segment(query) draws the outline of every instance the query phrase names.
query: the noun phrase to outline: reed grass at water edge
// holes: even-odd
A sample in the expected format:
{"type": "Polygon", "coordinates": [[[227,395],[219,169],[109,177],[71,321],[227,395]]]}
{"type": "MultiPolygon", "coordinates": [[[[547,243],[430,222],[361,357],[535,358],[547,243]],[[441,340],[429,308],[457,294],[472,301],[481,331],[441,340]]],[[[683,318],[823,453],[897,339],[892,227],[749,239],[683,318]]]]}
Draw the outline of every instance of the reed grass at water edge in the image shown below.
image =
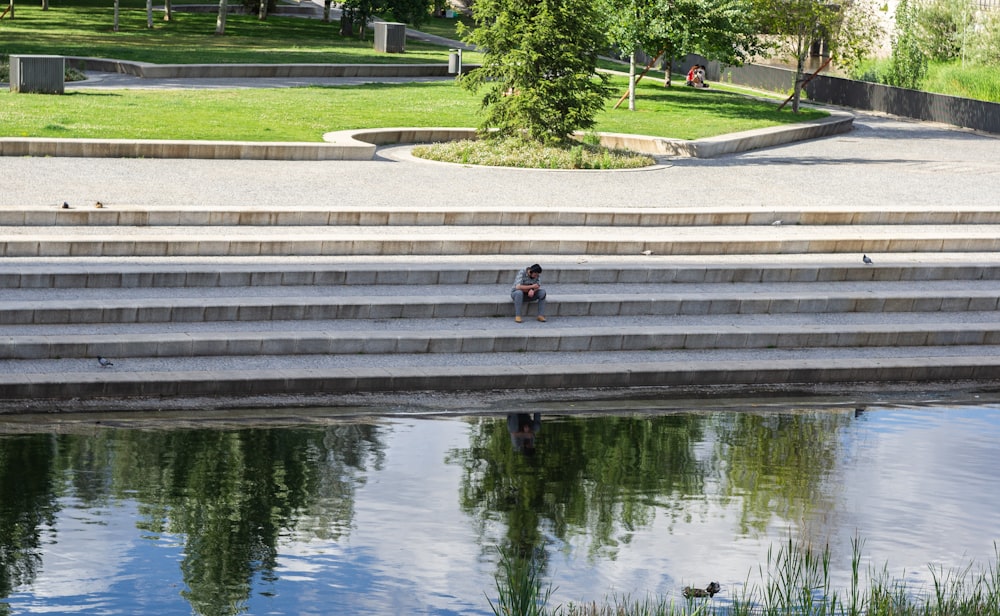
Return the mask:
{"type": "Polygon", "coordinates": [[[585,600],[578,604],[549,606],[553,590],[552,584],[542,585],[538,564],[501,547],[496,600],[488,599],[495,615],[503,616],[1000,616],[1000,549],[994,544],[994,560],[978,566],[974,562],[959,570],[946,570],[929,565],[933,581],[933,589],[908,588],[903,581],[890,577],[887,565],[862,571],[863,539],[857,538],[852,541],[851,583],[847,589],[833,589],[829,545],[818,550],[789,541],[768,551],[767,561],[748,573],[746,584],[733,591],[727,604],[711,599],[678,599],[671,597],[648,597],[610,596],[601,601],[585,600]]]}

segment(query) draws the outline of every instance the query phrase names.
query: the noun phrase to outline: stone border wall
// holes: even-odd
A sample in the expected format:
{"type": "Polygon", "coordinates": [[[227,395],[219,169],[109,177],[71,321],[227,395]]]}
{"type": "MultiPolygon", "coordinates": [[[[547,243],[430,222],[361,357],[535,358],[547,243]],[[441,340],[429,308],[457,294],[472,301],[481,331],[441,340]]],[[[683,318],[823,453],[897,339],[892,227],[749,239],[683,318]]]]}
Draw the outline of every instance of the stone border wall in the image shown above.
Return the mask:
{"type": "MultiPolygon", "coordinates": [[[[311,64],[307,63],[289,64],[236,63],[230,64],[160,64],[100,58],[67,56],[66,61],[69,66],[82,70],[125,74],[148,79],[284,78],[321,77],[327,78],[350,77],[454,77],[448,73],[448,63],[418,64],[311,64]]],[[[463,73],[478,66],[470,64],[463,67],[463,73]]]]}

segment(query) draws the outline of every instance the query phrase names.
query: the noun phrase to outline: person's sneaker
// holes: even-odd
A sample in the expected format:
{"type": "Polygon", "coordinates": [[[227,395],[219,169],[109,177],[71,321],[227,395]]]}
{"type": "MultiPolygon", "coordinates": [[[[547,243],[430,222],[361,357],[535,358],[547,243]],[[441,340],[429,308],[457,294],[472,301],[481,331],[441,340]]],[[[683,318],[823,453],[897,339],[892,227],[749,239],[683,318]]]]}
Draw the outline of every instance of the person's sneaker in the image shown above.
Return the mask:
{"type": "Polygon", "coordinates": [[[540,322],[545,322],[546,320],[547,319],[543,316],[538,316],[537,319],[540,322]]]}
{"type": "Polygon", "coordinates": [[[522,318],[519,316],[515,316],[515,322],[518,323],[522,323],[522,318]]]}

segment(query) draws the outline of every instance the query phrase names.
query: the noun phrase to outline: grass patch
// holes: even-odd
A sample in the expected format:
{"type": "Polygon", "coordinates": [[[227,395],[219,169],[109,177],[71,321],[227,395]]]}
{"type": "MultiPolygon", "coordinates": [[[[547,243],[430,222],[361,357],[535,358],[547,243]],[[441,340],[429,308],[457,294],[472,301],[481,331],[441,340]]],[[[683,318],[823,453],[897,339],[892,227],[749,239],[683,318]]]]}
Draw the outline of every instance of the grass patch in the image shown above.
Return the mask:
{"type": "MultiPolygon", "coordinates": [[[[0,137],[42,137],[286,141],[319,142],[327,131],[384,127],[478,127],[479,99],[450,80],[419,83],[239,90],[72,90],[63,95],[19,94],[0,89],[0,137]],[[60,125],[58,132],[50,129],[48,125],[60,125]]],[[[652,83],[640,86],[637,111],[609,109],[599,115],[596,131],[640,134],[671,138],[692,139],[824,117],[824,112],[808,110],[796,116],[787,109],[778,113],[775,102],[766,102],[722,90],[710,92],[677,86],[667,89],[652,83]]],[[[624,88],[625,80],[616,79],[615,83],[624,88]]]]}
{"type": "Polygon", "coordinates": [[[645,167],[656,163],[652,157],[627,151],[615,150],[584,142],[562,146],[544,145],[520,139],[487,139],[483,140],[469,140],[418,146],[412,151],[415,156],[427,159],[454,163],[510,167],[553,169],[620,169],[645,167]]]}
{"type": "Polygon", "coordinates": [[[463,14],[456,14],[456,18],[432,17],[427,21],[421,24],[416,29],[426,33],[457,41],[461,40],[456,31],[458,23],[464,24],[467,28],[472,29],[476,26],[473,19],[463,14]]]}
{"type": "Polygon", "coordinates": [[[323,133],[334,130],[402,126],[474,126],[476,122],[476,103],[471,96],[451,81],[402,84],[372,84],[352,86],[219,90],[75,90],[61,96],[38,94],[18,94],[0,91],[0,136],[97,138],[274,141],[321,142],[323,133]],[[54,132],[49,125],[59,125],[61,129],[54,132]]]}
{"type": "MultiPolygon", "coordinates": [[[[322,63],[348,64],[448,63],[448,48],[407,40],[405,53],[379,53],[374,51],[372,33],[366,41],[339,35],[339,22],[324,23],[315,19],[270,16],[266,21],[259,21],[256,16],[230,14],[227,18],[225,36],[215,36],[216,13],[174,13],[171,22],[162,21],[162,12],[154,13],[154,29],[147,29],[145,9],[126,8],[121,11],[119,32],[113,32],[113,10],[110,3],[86,5],[77,0],[70,6],[54,6],[45,12],[35,5],[17,5],[17,19],[0,21],[0,56],[15,54],[48,54],[105,58],[166,64],[211,63],[322,63]]],[[[465,62],[479,62],[480,54],[465,52],[465,62]]]]}
{"type": "Polygon", "coordinates": [[[691,140],[736,132],[829,117],[826,111],[804,107],[799,114],[793,114],[789,108],[779,111],[776,100],[748,96],[733,88],[713,83],[710,89],[686,88],[682,77],[675,78],[673,87],[664,88],[661,81],[646,79],[640,82],[636,90],[636,110],[629,112],[626,101],[617,109],[612,109],[618,98],[627,91],[627,77],[613,77],[611,82],[617,95],[609,101],[606,110],[598,116],[596,129],[600,132],[613,132],[666,137],[691,140]]]}

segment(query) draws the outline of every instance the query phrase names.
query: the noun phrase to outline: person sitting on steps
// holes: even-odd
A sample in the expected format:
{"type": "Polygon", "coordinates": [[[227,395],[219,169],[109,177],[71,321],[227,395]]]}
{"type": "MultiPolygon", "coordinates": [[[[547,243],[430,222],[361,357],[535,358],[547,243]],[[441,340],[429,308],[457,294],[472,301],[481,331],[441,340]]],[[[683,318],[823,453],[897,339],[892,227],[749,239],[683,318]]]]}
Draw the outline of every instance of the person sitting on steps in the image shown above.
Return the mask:
{"type": "Polygon", "coordinates": [[[543,268],[538,264],[534,264],[518,271],[511,289],[511,297],[514,303],[515,313],[515,322],[522,323],[522,309],[525,302],[538,301],[538,312],[537,321],[546,322],[544,314],[545,306],[546,291],[541,288],[540,277],[543,268]]]}

